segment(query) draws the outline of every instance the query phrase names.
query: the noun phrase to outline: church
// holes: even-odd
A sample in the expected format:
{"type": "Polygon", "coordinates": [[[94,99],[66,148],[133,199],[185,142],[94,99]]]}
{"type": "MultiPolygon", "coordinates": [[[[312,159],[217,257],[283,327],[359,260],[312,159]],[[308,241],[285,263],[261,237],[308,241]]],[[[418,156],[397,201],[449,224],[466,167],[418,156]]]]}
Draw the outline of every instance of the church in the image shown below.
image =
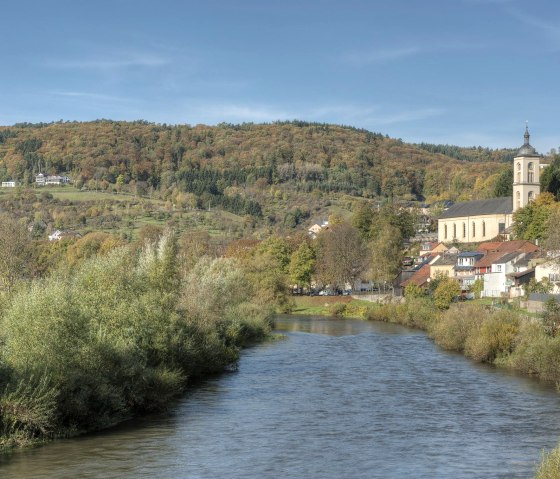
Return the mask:
{"type": "Polygon", "coordinates": [[[513,213],[535,199],[540,194],[540,161],[541,157],[529,143],[529,132],[526,126],[523,146],[518,150],[513,161],[514,174],[513,183],[513,197],[496,198],[457,203],[445,210],[438,220],[438,242],[468,243],[487,241],[501,234],[506,234],[513,221],[513,213]]]}

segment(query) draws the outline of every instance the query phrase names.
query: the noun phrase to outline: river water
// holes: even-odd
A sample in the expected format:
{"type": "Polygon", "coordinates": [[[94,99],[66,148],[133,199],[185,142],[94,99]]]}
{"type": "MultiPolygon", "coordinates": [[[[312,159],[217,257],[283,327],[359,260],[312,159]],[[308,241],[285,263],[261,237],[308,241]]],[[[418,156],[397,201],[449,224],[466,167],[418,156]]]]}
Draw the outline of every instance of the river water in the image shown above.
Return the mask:
{"type": "Polygon", "coordinates": [[[287,316],[278,318],[277,327],[286,332],[286,338],[245,350],[237,370],[199,384],[166,413],[143,418],[100,433],[54,443],[41,448],[15,453],[0,460],[0,478],[100,478],[285,479],[342,479],[531,478],[543,448],[553,448],[560,437],[560,396],[551,385],[471,362],[460,355],[441,351],[421,332],[390,324],[287,316]]]}

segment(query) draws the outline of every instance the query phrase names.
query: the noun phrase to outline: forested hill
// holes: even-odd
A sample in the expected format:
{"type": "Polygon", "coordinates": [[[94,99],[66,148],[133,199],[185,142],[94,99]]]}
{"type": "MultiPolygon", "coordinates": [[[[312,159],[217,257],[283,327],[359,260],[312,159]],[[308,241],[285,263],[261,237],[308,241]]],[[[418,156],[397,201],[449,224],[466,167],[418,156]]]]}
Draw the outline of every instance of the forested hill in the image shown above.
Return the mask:
{"type": "Polygon", "coordinates": [[[349,127],[301,122],[206,126],[169,125],[153,124],[142,121],[126,122],[101,120],[93,122],[62,122],[47,124],[19,124],[0,128],[0,180],[16,179],[30,184],[34,175],[40,171],[51,174],[67,173],[77,186],[112,188],[140,187],[163,194],[170,191],[188,193],[199,199],[204,195],[221,196],[242,195],[254,188],[262,190],[270,187],[299,192],[342,193],[365,198],[384,197],[441,199],[465,199],[491,196],[497,178],[513,155],[513,150],[493,150],[482,148],[462,148],[445,145],[411,144],[376,133],[349,127]]]}

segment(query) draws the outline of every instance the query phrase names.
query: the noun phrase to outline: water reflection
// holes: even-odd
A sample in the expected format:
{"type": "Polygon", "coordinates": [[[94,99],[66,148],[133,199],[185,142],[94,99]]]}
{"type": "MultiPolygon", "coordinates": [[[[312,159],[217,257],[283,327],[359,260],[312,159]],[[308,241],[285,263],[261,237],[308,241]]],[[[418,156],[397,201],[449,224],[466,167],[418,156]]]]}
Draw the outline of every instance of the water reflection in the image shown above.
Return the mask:
{"type": "Polygon", "coordinates": [[[201,384],[184,397],[170,412],[135,421],[106,432],[12,455],[0,464],[1,479],[16,478],[276,478],[319,479],[340,478],[426,479],[443,478],[530,478],[541,449],[553,447],[560,436],[560,399],[552,387],[530,379],[517,377],[491,368],[477,366],[459,355],[443,353],[422,333],[393,325],[341,320],[279,317],[277,326],[288,334],[287,340],[264,344],[244,352],[238,372],[226,374],[201,384]]]}

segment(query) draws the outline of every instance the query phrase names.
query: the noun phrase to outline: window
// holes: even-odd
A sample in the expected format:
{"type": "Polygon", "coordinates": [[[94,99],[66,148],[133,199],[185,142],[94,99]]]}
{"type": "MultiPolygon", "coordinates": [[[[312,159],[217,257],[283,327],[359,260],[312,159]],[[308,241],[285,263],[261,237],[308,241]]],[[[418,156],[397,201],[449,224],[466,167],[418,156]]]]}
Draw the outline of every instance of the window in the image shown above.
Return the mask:
{"type": "Polygon", "coordinates": [[[530,202],[534,200],[534,192],[530,191],[528,193],[528,201],[530,202]]]}
{"type": "Polygon", "coordinates": [[[559,282],[560,280],[560,273],[549,273],[549,281],[554,282],[559,282]]]}
{"type": "Polygon", "coordinates": [[[528,172],[527,177],[528,183],[533,183],[534,181],[534,171],[533,164],[531,161],[528,165],[528,172]]]}
{"type": "Polygon", "coordinates": [[[482,237],[485,237],[486,235],[486,228],[485,221],[483,221],[482,224],[482,237]]]}
{"type": "Polygon", "coordinates": [[[448,227],[446,223],[444,226],[444,239],[447,239],[448,235],[448,227]]]}
{"type": "Polygon", "coordinates": [[[496,270],[497,272],[501,272],[502,270],[502,266],[503,265],[500,264],[496,265],[496,270]]]}
{"type": "Polygon", "coordinates": [[[464,221],[462,224],[462,234],[463,238],[466,238],[466,224],[464,221]]]}
{"type": "Polygon", "coordinates": [[[474,220],[472,223],[472,237],[474,238],[476,235],[476,228],[474,220]]]}
{"type": "Polygon", "coordinates": [[[453,227],[453,239],[456,239],[457,235],[456,233],[457,233],[456,229],[456,225],[454,222],[453,227]]]}
{"type": "Polygon", "coordinates": [[[516,198],[517,208],[521,208],[521,204],[520,193],[518,190],[516,193],[516,198]]]}

